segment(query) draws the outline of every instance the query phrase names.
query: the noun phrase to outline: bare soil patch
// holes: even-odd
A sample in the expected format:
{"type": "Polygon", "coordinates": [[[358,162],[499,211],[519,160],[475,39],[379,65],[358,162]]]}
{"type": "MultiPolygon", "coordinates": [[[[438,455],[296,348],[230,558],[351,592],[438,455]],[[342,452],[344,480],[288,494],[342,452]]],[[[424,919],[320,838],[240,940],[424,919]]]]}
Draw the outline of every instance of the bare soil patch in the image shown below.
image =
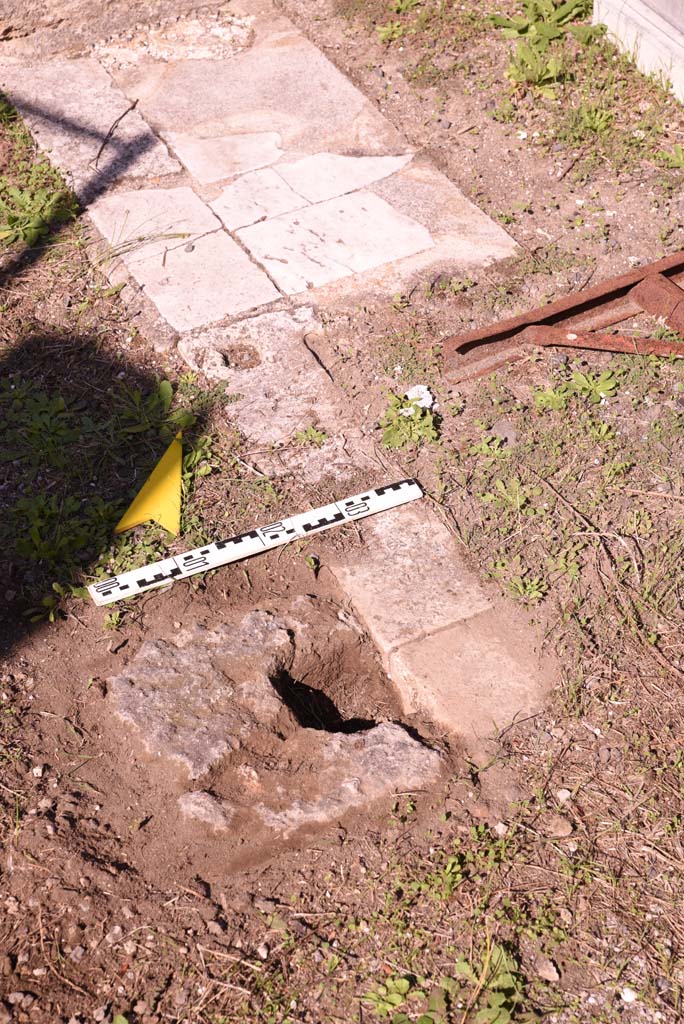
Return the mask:
{"type": "MultiPolygon", "coordinates": [[[[538,104],[533,94],[511,97],[503,77],[510,46],[464,5],[422,4],[404,17],[374,2],[341,8],[290,1],[284,8],[478,204],[501,217],[523,247],[522,256],[472,281],[456,266],[384,304],[330,313],[319,356],[374,429],[387,405],[387,392],[426,382],[438,396],[440,442],[385,452],[377,430],[379,458],[400,475],[417,475],[481,571],[546,629],[548,647],[564,666],[564,683],[544,715],[504,728],[490,759],[472,764],[422,722],[404,723],[445,755],[450,771],[441,789],[401,795],[378,810],[273,845],[272,856],[236,856],[246,825],[227,839],[179,822],[170,810],[186,782],[147,757],[112,717],[107,687],[147,638],[173,636],[180,623],[207,624],[259,607],[275,610],[309,594],[333,616],[346,614],[324,565],[332,546],[358,544],[356,536],[328,533],[312,548],[290,548],[143,599],[117,617],[67,593],[32,623],[27,615],[55,578],[64,588],[78,580],[12,561],[0,688],[2,873],[0,1020],[106,1022],[123,1013],[128,1024],[407,1020],[433,1023],[518,1020],[675,1022],[682,1016],[682,923],[681,554],[683,547],[682,366],[675,362],[546,353],[481,382],[450,390],[441,380],[440,341],[447,334],[535,304],[682,245],[681,180],[653,161],[655,147],[672,148],[682,113],[623,64],[615,120],[634,141],[627,155],[559,137],[563,105],[538,104]],[[396,17],[408,31],[387,47],[374,28],[396,17]],[[658,135],[630,120],[638,115],[666,122],[658,135]],[[594,403],[600,373],[608,373],[608,394],[594,403]]],[[[148,397],[170,379],[177,404],[196,417],[181,549],[339,496],[340,481],[304,488],[293,478],[268,479],[231,425],[229,400],[136,334],[136,320],[92,269],[79,228],[69,224],[33,250],[19,246],[3,254],[3,362],[35,392],[63,394],[72,413],[111,423],[119,378],[148,397]]],[[[335,730],[399,717],[391,691],[362,635],[332,658],[310,658],[278,681],[292,717],[284,733],[235,758],[210,781],[220,800],[241,799],[239,769],[257,767],[275,787],[300,774],[302,729],[335,730]]],[[[125,440],[115,431],[108,449],[97,430],[78,456],[98,468],[94,491],[109,486],[124,503],[131,465],[153,464],[161,441],[159,416],[125,440]]],[[[89,22],[73,7],[54,30],[22,9],[19,27],[49,54],[103,34],[101,11],[89,22]]],[[[168,540],[153,530],[89,554],[85,565],[106,570],[165,551],[168,540]]],[[[73,477],[48,458],[37,466],[54,494],[73,477]]],[[[1,501],[13,507],[26,478],[8,464],[1,501]]],[[[9,161],[17,139],[3,126],[9,161]]],[[[579,61],[576,88],[591,76],[579,61]]],[[[348,494],[367,483],[351,478],[348,494]]]]}

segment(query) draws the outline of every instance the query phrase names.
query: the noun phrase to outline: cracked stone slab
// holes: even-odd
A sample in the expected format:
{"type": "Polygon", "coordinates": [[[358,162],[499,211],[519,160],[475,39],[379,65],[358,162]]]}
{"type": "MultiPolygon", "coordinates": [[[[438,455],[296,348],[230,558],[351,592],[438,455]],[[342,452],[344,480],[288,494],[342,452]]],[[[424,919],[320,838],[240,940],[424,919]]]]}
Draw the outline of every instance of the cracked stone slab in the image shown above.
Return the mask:
{"type": "Polygon", "coordinates": [[[131,110],[125,115],[108,141],[95,167],[94,162],[111,126],[132,104],[113,83],[107,72],[92,58],[54,60],[37,63],[0,63],[0,85],[25,120],[37,142],[49,155],[53,163],[64,173],[80,199],[86,203],[122,181],[175,174],[182,170],[181,166],[169,153],[163,142],[154,135],[137,110],[131,110]]]}
{"type": "Polygon", "coordinates": [[[202,184],[210,184],[270,165],[283,156],[278,132],[268,131],[236,134],[207,138],[173,132],[161,133],[193,177],[202,184]]]}
{"type": "Polygon", "coordinates": [[[207,772],[257,728],[273,727],[282,715],[289,715],[270,681],[274,675],[291,664],[294,653],[290,632],[268,612],[256,611],[247,614],[241,621],[218,625],[213,630],[197,626],[181,630],[171,637],[145,641],[121,674],[109,680],[108,697],[117,716],[134,729],[142,745],[151,756],[175,761],[186,770],[190,779],[197,779],[207,772]]]}
{"type": "Polygon", "coordinates": [[[344,561],[332,564],[331,568],[380,651],[387,669],[391,652],[397,647],[491,608],[490,600],[478,581],[457,555],[454,539],[445,526],[425,509],[407,505],[365,520],[362,529],[364,545],[355,552],[348,552],[344,561]]]}
{"type": "Polygon", "coordinates": [[[261,445],[278,445],[291,442],[295,432],[315,423],[331,433],[344,429],[345,417],[340,407],[336,388],[305,346],[306,335],[321,329],[320,322],[311,307],[301,307],[293,311],[277,311],[243,319],[227,327],[214,327],[179,340],[179,352],[192,369],[199,370],[214,379],[225,380],[239,397],[231,407],[231,415],[240,429],[251,441],[261,445]]]}
{"type": "Polygon", "coordinates": [[[181,18],[177,14],[170,20],[154,25],[138,25],[133,32],[98,43],[94,49],[105,65],[127,66],[145,59],[166,61],[179,60],[213,60],[230,58],[247,47],[250,42],[253,18],[236,16],[225,12],[217,13],[202,12],[197,17],[181,18]]]}
{"type": "Polygon", "coordinates": [[[178,331],[188,331],[270,302],[280,297],[272,283],[223,229],[219,220],[189,187],[171,189],[150,189],[116,193],[100,198],[88,209],[93,222],[111,246],[113,256],[120,256],[127,269],[157,307],[162,316],[178,331]]]}
{"type": "Polygon", "coordinates": [[[441,775],[442,756],[411,737],[402,726],[391,723],[383,723],[361,733],[348,735],[306,736],[306,750],[314,749],[309,755],[320,759],[308,794],[297,794],[296,783],[281,791],[280,807],[258,803],[255,809],[265,825],[286,837],[301,829],[320,828],[338,821],[351,811],[366,808],[397,793],[431,787],[441,775]]]}
{"type": "Polygon", "coordinates": [[[434,247],[434,242],[429,231],[412,218],[397,211],[381,198],[369,192],[356,192],[246,227],[237,233],[240,240],[267,270],[282,291],[288,294],[296,294],[400,259],[434,247]]]}
{"type": "Polygon", "coordinates": [[[112,68],[112,72],[125,94],[139,98],[140,111],[154,128],[162,132],[178,132],[205,138],[256,132],[278,132],[284,150],[294,157],[323,151],[352,153],[361,151],[371,155],[402,152],[407,144],[394,128],[331,62],[288,21],[259,3],[253,46],[225,60],[142,61],[125,68],[112,68]]]}
{"type": "Polygon", "coordinates": [[[469,747],[476,747],[515,720],[539,710],[551,683],[550,665],[543,663],[534,645],[534,636],[528,624],[518,623],[501,605],[467,618],[436,634],[404,644],[389,656],[388,673],[399,693],[405,710],[428,715],[432,721],[461,736],[469,747]]]}
{"type": "Polygon", "coordinates": [[[358,190],[389,176],[405,167],[412,159],[411,153],[394,156],[351,156],[334,153],[319,153],[292,163],[282,162],[277,166],[277,172],[294,191],[311,203],[317,203],[358,190]]]}
{"type": "Polygon", "coordinates": [[[274,169],[267,168],[245,174],[225,188],[217,199],[211,202],[210,206],[221,219],[228,230],[232,231],[252,224],[258,221],[293,211],[306,205],[306,201],[289,187],[274,169]]]}
{"type": "Polygon", "coordinates": [[[392,723],[382,723],[362,732],[350,734],[328,733],[320,730],[302,729],[283,743],[281,764],[299,764],[300,768],[294,775],[279,767],[263,773],[256,773],[243,793],[241,803],[234,799],[229,802],[206,792],[185,793],[179,800],[180,811],[186,817],[204,823],[214,831],[230,831],[238,821],[248,830],[255,846],[268,848],[275,832],[282,839],[300,831],[312,831],[336,824],[351,812],[368,810],[396,793],[427,789],[438,781],[444,768],[443,756],[412,737],[402,726],[392,723]],[[267,782],[268,795],[261,792],[267,782]]]}

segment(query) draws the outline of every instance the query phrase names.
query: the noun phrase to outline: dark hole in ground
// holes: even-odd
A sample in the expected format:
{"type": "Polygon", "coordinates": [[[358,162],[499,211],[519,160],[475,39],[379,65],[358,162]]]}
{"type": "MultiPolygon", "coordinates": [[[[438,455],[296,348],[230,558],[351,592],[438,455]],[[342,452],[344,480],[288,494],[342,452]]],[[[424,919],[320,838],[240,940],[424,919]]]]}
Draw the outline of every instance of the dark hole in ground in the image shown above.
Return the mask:
{"type": "Polygon", "coordinates": [[[350,733],[362,732],[371,728],[377,724],[374,720],[357,717],[345,719],[329,696],[322,691],[294,678],[287,672],[281,672],[271,682],[283,701],[292,712],[298,724],[303,727],[331,732],[350,733]]]}

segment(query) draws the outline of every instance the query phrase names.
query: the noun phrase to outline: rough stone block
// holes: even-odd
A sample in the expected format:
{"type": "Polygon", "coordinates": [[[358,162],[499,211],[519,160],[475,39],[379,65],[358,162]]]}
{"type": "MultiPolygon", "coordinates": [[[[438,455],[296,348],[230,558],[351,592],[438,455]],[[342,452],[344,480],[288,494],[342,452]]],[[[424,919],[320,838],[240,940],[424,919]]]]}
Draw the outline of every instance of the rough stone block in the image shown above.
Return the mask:
{"type": "Polygon", "coordinates": [[[0,66],[0,82],[3,90],[22,115],[40,146],[48,152],[51,159],[66,175],[80,199],[87,203],[119,182],[142,177],[155,177],[181,172],[181,165],[169,155],[165,145],[155,136],[136,109],[126,113],[106,145],[95,168],[93,164],[113,122],[131,106],[130,101],[116,88],[107,72],[92,58],[73,60],[53,60],[40,63],[5,63],[0,66]]]}
{"type": "Polygon", "coordinates": [[[164,136],[171,147],[196,180],[203,184],[210,184],[270,165],[281,156],[280,137],[276,132],[243,133],[219,137],[205,138],[167,131],[164,136]]]}
{"type": "Polygon", "coordinates": [[[406,711],[423,714],[449,731],[461,736],[466,744],[476,748],[514,720],[540,710],[547,690],[550,673],[532,647],[533,637],[529,626],[516,623],[502,607],[465,619],[439,633],[402,645],[390,655],[388,673],[399,693],[406,711]]]}
{"type": "Polygon", "coordinates": [[[154,189],[112,194],[99,199],[89,211],[96,226],[112,246],[113,255],[120,255],[127,268],[172,327],[180,331],[190,330],[248,310],[278,298],[279,294],[268,278],[221,228],[220,222],[190,188],[154,189]]]}
{"type": "Polygon", "coordinates": [[[179,342],[179,351],[189,365],[215,379],[228,380],[230,388],[241,396],[231,407],[231,413],[240,429],[254,443],[268,445],[291,441],[295,432],[315,422],[331,431],[343,429],[345,417],[339,406],[335,387],[304,345],[303,337],[321,327],[311,307],[301,307],[293,312],[279,311],[245,319],[227,327],[211,328],[179,342]]]}
{"type": "Polygon", "coordinates": [[[398,646],[482,612],[490,607],[490,600],[480,584],[458,556],[454,540],[446,527],[418,502],[366,519],[362,524],[363,547],[347,554],[344,561],[332,565],[333,571],[378,648],[387,666],[390,653],[398,646]]]}
{"type": "Polygon", "coordinates": [[[308,730],[303,741],[310,756],[321,759],[316,769],[306,780],[308,790],[307,794],[297,793],[296,783],[283,793],[278,806],[259,804],[254,808],[264,824],[285,836],[301,829],[320,828],[338,821],[351,811],[371,806],[376,802],[395,793],[427,788],[436,782],[442,770],[442,757],[411,737],[401,725],[383,723],[364,732],[350,735],[337,734],[321,736],[308,730]]]}
{"type": "Polygon", "coordinates": [[[319,153],[292,163],[283,162],[278,165],[277,172],[295,192],[313,204],[355,191],[389,176],[400,170],[412,160],[411,154],[392,156],[350,156],[331,153],[319,153]]]}
{"type": "Polygon", "coordinates": [[[143,745],[151,756],[177,761],[194,780],[204,775],[256,728],[273,726],[280,715],[289,715],[270,681],[274,674],[287,667],[295,656],[289,632],[270,613],[257,611],[248,614],[240,622],[220,625],[211,630],[196,626],[179,632],[171,638],[145,641],[122,673],[109,681],[109,698],[118,717],[136,729],[143,745]]]}
{"type": "Polygon", "coordinates": [[[252,224],[258,221],[292,211],[306,205],[306,201],[289,187],[271,167],[246,174],[224,189],[220,196],[210,204],[215,213],[219,216],[227,229],[232,231],[252,224]]]}
{"type": "Polygon", "coordinates": [[[371,193],[356,192],[262,222],[240,230],[237,236],[267,270],[281,289],[288,294],[295,294],[402,258],[430,248],[434,245],[430,232],[412,218],[399,213],[383,200],[371,193]]]}
{"type": "Polygon", "coordinates": [[[178,803],[182,815],[190,820],[200,822],[216,830],[226,830],[234,816],[234,808],[226,801],[218,799],[207,792],[196,791],[183,794],[179,797],[178,803]]]}

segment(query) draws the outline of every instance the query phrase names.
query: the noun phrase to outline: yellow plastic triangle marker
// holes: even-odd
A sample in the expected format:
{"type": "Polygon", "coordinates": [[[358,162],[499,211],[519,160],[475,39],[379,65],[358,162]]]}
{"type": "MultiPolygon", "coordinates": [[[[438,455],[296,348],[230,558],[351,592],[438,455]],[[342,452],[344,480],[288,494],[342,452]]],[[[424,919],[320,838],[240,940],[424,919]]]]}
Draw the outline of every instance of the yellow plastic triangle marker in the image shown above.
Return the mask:
{"type": "Polygon", "coordinates": [[[115,533],[120,533],[149,521],[155,521],[172,534],[177,535],[180,531],[182,450],[182,433],[179,432],[115,528],[115,533]]]}

